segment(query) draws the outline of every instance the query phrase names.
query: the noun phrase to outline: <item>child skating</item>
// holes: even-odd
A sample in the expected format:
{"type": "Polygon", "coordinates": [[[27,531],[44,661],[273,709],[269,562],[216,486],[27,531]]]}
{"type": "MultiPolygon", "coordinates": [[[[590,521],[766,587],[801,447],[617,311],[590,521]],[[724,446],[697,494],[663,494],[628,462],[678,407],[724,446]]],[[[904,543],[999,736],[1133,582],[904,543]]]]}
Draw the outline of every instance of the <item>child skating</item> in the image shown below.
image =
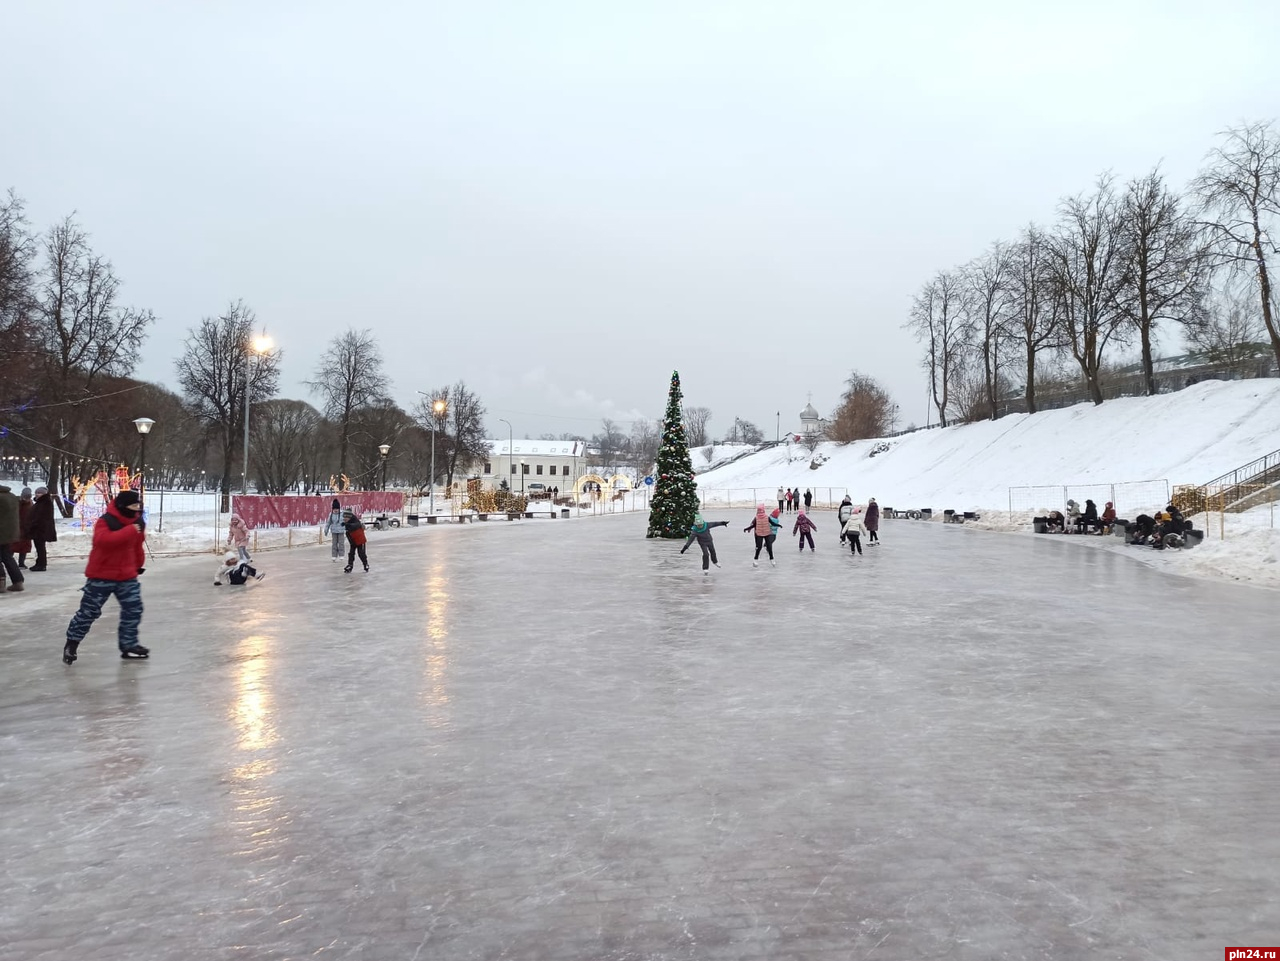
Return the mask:
{"type": "Polygon", "coordinates": [[[853,511],[841,534],[841,543],[847,542],[852,555],[859,555],[863,553],[861,542],[861,534],[866,532],[860,507],[853,511]]]}
{"type": "Polygon", "coordinates": [[[323,533],[331,537],[331,560],[335,562],[342,557],[344,548],[343,543],[345,539],[345,530],[343,526],[343,513],[338,498],[333,498],[331,505],[331,511],[323,526],[323,533]]]}
{"type": "Polygon", "coordinates": [[[701,515],[697,514],[691,527],[689,535],[680,552],[683,555],[696,538],[702,550],[702,567],[704,576],[709,574],[709,565],[713,564],[719,569],[714,543],[710,532],[712,528],[719,526],[727,526],[727,521],[706,522],[701,515]]]}
{"type": "Polygon", "coordinates": [[[355,558],[358,554],[365,572],[369,571],[366,549],[367,534],[364,525],[351,509],[343,510],[343,525],[349,546],[347,564],[343,571],[347,573],[352,572],[355,558]]]}
{"type": "Polygon", "coordinates": [[[799,549],[802,553],[807,539],[811,553],[815,550],[812,532],[817,530],[816,526],[807,515],[804,508],[799,508],[797,519],[793,528],[793,536],[799,533],[800,540],[799,549]]]}
{"type": "Polygon", "coordinates": [[[752,566],[757,567],[762,546],[766,551],[771,565],[776,567],[776,563],[773,553],[773,546],[776,536],[771,519],[764,504],[758,504],[755,520],[744,528],[744,532],[754,532],[755,540],[755,552],[752,566]]]}
{"type": "Polygon", "coordinates": [[[243,561],[250,562],[251,558],[248,550],[249,536],[247,526],[242,518],[237,514],[232,513],[229,520],[227,543],[228,548],[235,550],[243,561]]]}
{"type": "Polygon", "coordinates": [[[107,599],[114,594],[120,605],[118,644],[122,659],[147,659],[150,650],[138,643],[138,632],[144,608],[137,577],[145,571],[145,524],[141,517],[142,505],[138,492],[126,490],[117,494],[94,525],[89,558],[85,570],[86,579],[79,608],[68,625],[62,660],[69,665],[76,661],[79,645],[101,613],[107,599]]]}
{"type": "Polygon", "coordinates": [[[242,559],[233,551],[227,551],[214,580],[215,586],[221,586],[225,577],[233,585],[243,585],[251,578],[261,581],[265,577],[265,573],[258,571],[246,561],[242,559]]]}

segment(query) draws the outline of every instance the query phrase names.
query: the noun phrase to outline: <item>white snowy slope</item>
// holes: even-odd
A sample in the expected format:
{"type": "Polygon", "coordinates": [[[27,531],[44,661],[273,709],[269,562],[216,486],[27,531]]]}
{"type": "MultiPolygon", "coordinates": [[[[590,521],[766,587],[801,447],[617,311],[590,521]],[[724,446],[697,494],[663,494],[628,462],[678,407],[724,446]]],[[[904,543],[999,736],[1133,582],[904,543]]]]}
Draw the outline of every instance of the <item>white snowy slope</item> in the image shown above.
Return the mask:
{"type": "MultiPolygon", "coordinates": [[[[698,474],[698,485],[709,503],[719,499],[740,502],[752,490],[763,492],[794,485],[850,493],[858,503],[874,495],[882,506],[980,511],[985,528],[1024,531],[1035,508],[1015,500],[1010,514],[1010,488],[1135,484],[1144,481],[1167,481],[1170,486],[1204,483],[1280,448],[1280,379],[1227,382],[1212,381],[1153,398],[1127,398],[961,426],[919,431],[898,437],[841,445],[823,442],[812,456],[804,447],[774,448],[698,474]]],[[[1202,548],[1177,555],[1176,569],[1280,587],[1280,540],[1270,506],[1246,514],[1195,518],[1209,532],[1202,548]]],[[[1153,503],[1119,504],[1122,514],[1163,506],[1153,503]]],[[[1159,553],[1127,548],[1146,562],[1165,563],[1159,553]]],[[[1086,539],[1096,546],[1125,549],[1116,538],[1086,539]]],[[[1046,491],[1044,507],[1057,506],[1046,491]]]]}

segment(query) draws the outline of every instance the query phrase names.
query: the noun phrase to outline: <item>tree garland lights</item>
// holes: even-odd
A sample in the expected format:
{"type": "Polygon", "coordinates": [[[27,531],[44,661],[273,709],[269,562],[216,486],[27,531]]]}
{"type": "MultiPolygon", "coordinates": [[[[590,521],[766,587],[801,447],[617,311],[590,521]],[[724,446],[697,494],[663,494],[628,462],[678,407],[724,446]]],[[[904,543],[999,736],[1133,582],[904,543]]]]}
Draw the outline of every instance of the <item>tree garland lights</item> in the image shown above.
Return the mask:
{"type": "Polygon", "coordinates": [[[686,538],[699,506],[696,487],[686,435],[683,427],[682,394],[678,371],[672,371],[667,408],[663,423],[662,443],[657,455],[657,473],[654,496],[651,505],[647,537],[686,538]]]}

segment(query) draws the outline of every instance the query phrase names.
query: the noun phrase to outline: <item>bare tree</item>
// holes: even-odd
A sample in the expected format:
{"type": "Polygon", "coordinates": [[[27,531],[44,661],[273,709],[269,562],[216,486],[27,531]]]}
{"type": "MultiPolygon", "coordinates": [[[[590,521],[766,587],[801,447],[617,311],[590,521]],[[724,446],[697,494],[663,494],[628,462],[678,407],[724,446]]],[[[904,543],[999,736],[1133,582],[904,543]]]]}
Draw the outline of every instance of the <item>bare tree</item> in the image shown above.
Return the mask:
{"type": "Polygon", "coordinates": [[[452,486],[456,472],[468,470],[473,462],[485,458],[490,452],[484,421],[486,410],[479,397],[468,388],[464,381],[460,380],[449,388],[449,434],[452,447],[449,452],[446,482],[452,486]]]}
{"type": "MultiPolygon", "coordinates": [[[[154,318],[150,311],[121,307],[117,304],[120,282],[110,262],[92,250],[86,232],[69,216],[47,231],[43,244],[44,262],[39,276],[35,305],[35,334],[43,367],[40,373],[41,413],[36,419],[36,428],[50,448],[64,452],[50,460],[48,486],[57,490],[66,470],[65,441],[82,423],[85,407],[70,403],[90,396],[97,380],[105,376],[123,376],[131,372],[137,360],[138,351],[154,318]]],[[[70,493],[62,482],[63,494],[70,493]]]]}
{"type": "Polygon", "coordinates": [[[707,407],[685,407],[683,413],[684,427],[689,448],[705,446],[708,442],[707,426],[713,413],[707,407]]]}
{"type": "Polygon", "coordinates": [[[602,421],[602,430],[593,436],[590,442],[598,451],[597,458],[601,466],[610,467],[616,466],[619,460],[619,455],[623,452],[627,439],[627,435],[623,433],[616,422],[605,417],[602,421]]]}
{"type": "Polygon", "coordinates": [[[631,465],[642,473],[646,473],[655,464],[658,449],[661,442],[661,435],[658,425],[644,418],[633,422],[630,437],[631,465]]]}
{"type": "Polygon", "coordinates": [[[226,312],[216,318],[203,318],[198,326],[188,331],[183,353],[174,364],[186,400],[221,454],[221,512],[230,508],[230,486],[246,413],[246,401],[250,398],[261,404],[275,395],[279,377],[280,349],[270,350],[256,355],[251,344],[255,315],[241,300],[230,304],[226,312]]]}
{"type": "Polygon", "coordinates": [[[8,408],[11,416],[20,415],[35,395],[36,343],[33,319],[34,298],[33,283],[33,267],[37,251],[35,239],[29,229],[22,200],[10,191],[5,199],[0,199],[0,381],[4,386],[0,399],[0,407],[8,408]]]}
{"type": "Polygon", "coordinates": [[[968,334],[964,285],[959,274],[949,271],[941,271],[923,287],[913,303],[911,318],[904,326],[915,333],[916,339],[924,342],[926,349],[922,364],[930,376],[930,395],[942,426],[947,426],[951,385],[963,363],[963,355],[968,334]]]}
{"type": "Polygon", "coordinates": [[[1036,413],[1037,359],[1042,350],[1057,350],[1062,346],[1060,320],[1061,299],[1055,295],[1051,256],[1046,237],[1037,226],[1029,225],[1012,248],[1009,275],[1011,326],[1016,328],[1024,360],[1024,399],[1028,413],[1036,413]]]}
{"type": "Polygon", "coordinates": [[[1221,364],[1235,371],[1241,371],[1259,358],[1270,354],[1270,345],[1265,342],[1266,329],[1251,291],[1243,295],[1219,297],[1198,312],[1193,322],[1183,325],[1189,343],[1203,352],[1208,362],[1221,364]]]}
{"type": "Polygon", "coordinates": [[[1116,295],[1126,264],[1125,239],[1120,227],[1118,209],[1110,174],[1099,177],[1093,193],[1069,198],[1062,202],[1059,227],[1051,239],[1052,259],[1056,284],[1062,298],[1063,326],[1068,347],[1081,369],[1091,398],[1096,405],[1104,402],[1099,377],[1107,346],[1123,340],[1125,315],[1119,309],[1116,295]]]}
{"type": "Polygon", "coordinates": [[[1118,307],[1139,335],[1145,392],[1148,396],[1156,393],[1152,341],[1157,323],[1162,320],[1180,319],[1193,309],[1203,286],[1206,261],[1199,232],[1193,218],[1182,209],[1179,197],[1168,189],[1158,169],[1128,183],[1119,212],[1120,241],[1127,257],[1118,291],[1118,307]]]}
{"type": "Polygon", "coordinates": [[[1208,166],[1194,179],[1192,187],[1201,202],[1197,221],[1206,232],[1219,266],[1250,279],[1275,358],[1280,364],[1280,323],[1270,271],[1271,259],[1280,254],[1280,137],[1271,123],[1256,123],[1224,131],[1224,143],[1211,152],[1208,166]]]}
{"type": "Polygon", "coordinates": [[[339,432],[339,473],[347,473],[348,449],[351,441],[353,415],[361,408],[372,405],[384,398],[390,384],[383,371],[383,362],[377,342],[369,330],[349,329],[331,341],[315,371],[315,380],[306,383],[320,397],[323,414],[337,425],[339,432]]]}
{"type": "Polygon", "coordinates": [[[896,413],[895,406],[887,392],[874,379],[855,370],[849,376],[840,403],[833,414],[827,432],[831,440],[844,444],[860,439],[883,436],[889,432],[896,413]]]}
{"type": "Polygon", "coordinates": [[[1001,351],[1007,339],[1013,312],[1012,289],[1013,260],[1010,247],[998,241],[982,256],[965,267],[963,276],[968,288],[967,304],[971,313],[970,327],[974,352],[982,367],[986,414],[991,419],[996,419],[998,386],[1001,367],[1001,351]]]}
{"type": "Polygon", "coordinates": [[[259,479],[259,488],[270,494],[283,494],[297,485],[305,476],[309,442],[319,429],[323,421],[321,414],[311,405],[303,401],[276,399],[255,406],[251,423],[251,435],[259,479]]]}

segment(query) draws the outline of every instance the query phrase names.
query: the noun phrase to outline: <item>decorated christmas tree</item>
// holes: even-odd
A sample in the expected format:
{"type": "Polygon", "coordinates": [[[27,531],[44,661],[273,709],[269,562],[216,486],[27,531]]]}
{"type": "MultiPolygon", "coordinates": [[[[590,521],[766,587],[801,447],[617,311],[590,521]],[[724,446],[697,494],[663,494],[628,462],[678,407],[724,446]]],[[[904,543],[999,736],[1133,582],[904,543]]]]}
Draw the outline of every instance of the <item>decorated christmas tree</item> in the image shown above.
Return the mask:
{"type": "Polygon", "coordinates": [[[662,442],[657,455],[657,473],[648,529],[647,537],[680,538],[686,537],[699,505],[690,456],[682,419],[682,395],[678,371],[674,371],[671,378],[667,409],[663,423],[662,442]]]}

